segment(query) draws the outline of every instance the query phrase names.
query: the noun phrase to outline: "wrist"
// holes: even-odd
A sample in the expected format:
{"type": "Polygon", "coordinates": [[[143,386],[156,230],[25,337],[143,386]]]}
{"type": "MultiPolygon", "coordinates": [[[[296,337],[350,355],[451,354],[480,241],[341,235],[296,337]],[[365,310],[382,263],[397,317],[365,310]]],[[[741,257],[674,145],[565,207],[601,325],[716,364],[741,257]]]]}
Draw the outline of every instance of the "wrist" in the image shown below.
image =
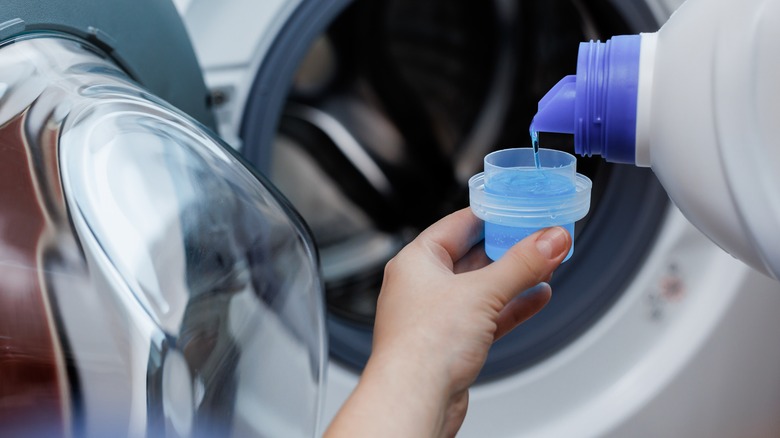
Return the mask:
{"type": "Polygon", "coordinates": [[[386,432],[394,431],[387,436],[439,436],[444,424],[446,411],[451,398],[446,378],[415,358],[396,354],[392,355],[377,354],[372,356],[367,365],[356,389],[356,396],[371,400],[381,399],[386,423],[381,429],[386,432]]]}
{"type": "Polygon", "coordinates": [[[442,367],[426,362],[422,355],[411,355],[408,351],[404,353],[380,352],[372,354],[361,377],[361,381],[365,380],[373,384],[391,386],[401,389],[413,388],[415,393],[423,400],[438,403],[451,397],[451,390],[448,377],[442,367]]]}

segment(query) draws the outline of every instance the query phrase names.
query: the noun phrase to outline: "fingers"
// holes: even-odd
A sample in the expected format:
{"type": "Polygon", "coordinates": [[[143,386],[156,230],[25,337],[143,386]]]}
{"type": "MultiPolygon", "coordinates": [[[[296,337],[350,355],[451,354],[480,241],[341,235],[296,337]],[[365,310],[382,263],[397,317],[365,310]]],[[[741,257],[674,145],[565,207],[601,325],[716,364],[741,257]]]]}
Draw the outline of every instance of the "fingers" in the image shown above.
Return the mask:
{"type": "Polygon", "coordinates": [[[491,290],[502,303],[508,303],[521,292],[549,278],[554,269],[558,267],[568,252],[571,245],[571,237],[566,230],[560,227],[555,227],[537,231],[509,249],[499,260],[472,274],[478,277],[477,281],[492,284],[491,290]]]}
{"type": "Polygon", "coordinates": [[[492,263],[485,251],[483,243],[478,243],[470,249],[461,259],[456,261],[454,265],[453,272],[457,274],[474,271],[475,270],[480,269],[492,263]]]}
{"type": "Polygon", "coordinates": [[[453,262],[458,260],[468,253],[471,248],[483,238],[483,228],[482,221],[472,214],[470,208],[464,208],[445,217],[432,225],[421,233],[417,239],[424,244],[437,246],[445,250],[453,262]]]}
{"type": "Polygon", "coordinates": [[[500,313],[497,322],[497,328],[493,340],[497,340],[534,315],[542,309],[549,301],[551,297],[551,288],[548,284],[543,282],[528,290],[515,298],[508,303],[500,313]]]}

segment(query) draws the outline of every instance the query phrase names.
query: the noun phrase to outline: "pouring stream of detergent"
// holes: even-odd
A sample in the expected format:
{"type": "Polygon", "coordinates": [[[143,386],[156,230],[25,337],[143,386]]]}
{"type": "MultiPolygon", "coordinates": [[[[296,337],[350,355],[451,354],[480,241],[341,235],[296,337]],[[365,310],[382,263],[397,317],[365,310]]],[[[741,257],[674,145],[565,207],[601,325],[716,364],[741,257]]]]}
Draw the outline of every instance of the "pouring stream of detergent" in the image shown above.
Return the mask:
{"type": "Polygon", "coordinates": [[[538,132],[532,124],[529,130],[532,144],[534,156],[534,162],[537,169],[541,169],[541,165],[539,157],[539,147],[538,132]]]}

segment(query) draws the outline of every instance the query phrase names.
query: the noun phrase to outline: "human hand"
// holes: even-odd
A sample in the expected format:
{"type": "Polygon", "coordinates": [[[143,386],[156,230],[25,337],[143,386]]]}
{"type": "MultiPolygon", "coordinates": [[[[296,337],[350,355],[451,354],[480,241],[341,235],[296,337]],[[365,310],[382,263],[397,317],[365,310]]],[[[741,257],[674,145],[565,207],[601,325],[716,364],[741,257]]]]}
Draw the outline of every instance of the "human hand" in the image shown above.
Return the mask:
{"type": "Polygon", "coordinates": [[[372,354],[357,388],[331,426],[328,434],[348,436],[453,436],[465,417],[468,400],[468,388],[475,380],[493,342],[540,310],[550,300],[551,288],[545,283],[567,254],[572,238],[560,226],[535,233],[513,247],[498,261],[491,263],[479,243],[482,239],[482,223],[467,208],[452,214],[428,228],[388,263],[378,303],[372,354]]]}

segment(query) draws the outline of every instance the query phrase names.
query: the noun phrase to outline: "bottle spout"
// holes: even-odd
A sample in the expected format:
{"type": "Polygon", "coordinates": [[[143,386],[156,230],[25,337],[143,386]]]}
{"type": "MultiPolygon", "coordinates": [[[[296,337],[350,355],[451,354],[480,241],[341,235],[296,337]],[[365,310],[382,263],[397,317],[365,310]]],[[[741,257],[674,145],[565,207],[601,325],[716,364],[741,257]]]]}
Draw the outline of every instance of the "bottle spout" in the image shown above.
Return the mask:
{"type": "Polygon", "coordinates": [[[534,117],[531,126],[532,131],[574,134],[575,130],[575,121],[576,75],[569,75],[560,80],[556,85],[547,92],[543,98],[539,101],[537,114],[534,117]]]}

